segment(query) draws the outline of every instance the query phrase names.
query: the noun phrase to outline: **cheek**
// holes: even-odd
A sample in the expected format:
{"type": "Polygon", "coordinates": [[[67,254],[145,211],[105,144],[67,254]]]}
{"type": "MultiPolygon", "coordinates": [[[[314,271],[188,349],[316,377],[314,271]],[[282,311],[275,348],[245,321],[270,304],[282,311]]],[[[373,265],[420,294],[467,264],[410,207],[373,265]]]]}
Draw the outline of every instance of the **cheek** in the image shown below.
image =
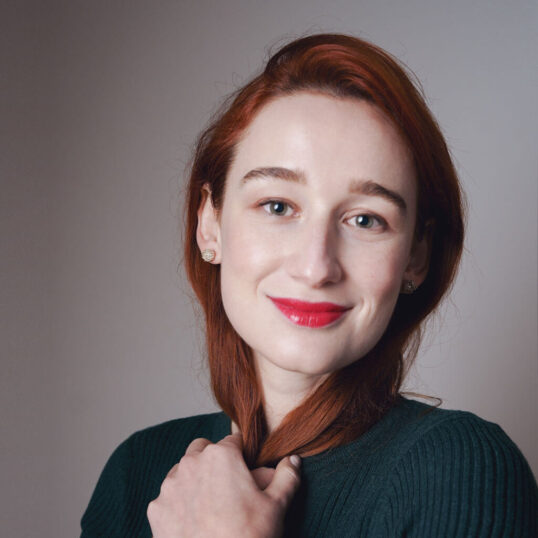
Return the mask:
{"type": "Polygon", "coordinates": [[[254,267],[263,264],[264,254],[263,249],[253,236],[247,232],[242,232],[223,236],[222,241],[222,263],[223,269],[228,268],[239,271],[242,269],[246,272],[247,267],[254,267]]]}
{"type": "Polygon", "coordinates": [[[227,226],[223,225],[221,232],[221,247],[222,251],[221,272],[224,287],[225,282],[240,287],[246,282],[250,282],[258,280],[279,266],[279,259],[277,254],[280,250],[277,237],[266,236],[257,229],[251,225],[239,225],[239,219],[227,226]],[[234,284],[233,279],[239,279],[234,284]]]}
{"type": "Polygon", "coordinates": [[[355,273],[363,291],[370,300],[375,303],[395,302],[400,290],[402,277],[406,264],[406,257],[404,252],[399,249],[381,248],[379,250],[371,252],[367,260],[362,259],[362,263],[357,263],[357,267],[362,268],[355,273]]]}

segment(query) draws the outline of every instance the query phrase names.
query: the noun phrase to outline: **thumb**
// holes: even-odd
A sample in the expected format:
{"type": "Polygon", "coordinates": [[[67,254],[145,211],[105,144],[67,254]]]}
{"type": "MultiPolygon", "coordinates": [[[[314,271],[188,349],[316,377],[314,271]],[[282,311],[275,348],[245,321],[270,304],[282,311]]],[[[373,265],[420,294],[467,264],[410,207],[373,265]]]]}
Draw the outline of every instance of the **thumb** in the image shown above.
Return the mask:
{"type": "Polygon", "coordinates": [[[265,493],[269,494],[272,498],[280,503],[287,508],[300,484],[300,458],[296,455],[282,459],[277,466],[272,480],[265,490],[265,493]]]}

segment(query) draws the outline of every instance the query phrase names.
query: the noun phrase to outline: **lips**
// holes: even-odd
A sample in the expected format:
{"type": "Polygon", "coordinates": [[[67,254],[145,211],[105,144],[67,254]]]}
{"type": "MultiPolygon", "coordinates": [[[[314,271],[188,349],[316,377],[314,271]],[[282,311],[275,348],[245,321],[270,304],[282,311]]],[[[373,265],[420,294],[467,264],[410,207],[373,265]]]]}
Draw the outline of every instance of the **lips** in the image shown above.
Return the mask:
{"type": "Polygon", "coordinates": [[[278,309],[291,321],[297,325],[315,328],[323,327],[331,324],[342,317],[351,308],[328,302],[308,302],[287,298],[279,298],[269,297],[278,309]]]}

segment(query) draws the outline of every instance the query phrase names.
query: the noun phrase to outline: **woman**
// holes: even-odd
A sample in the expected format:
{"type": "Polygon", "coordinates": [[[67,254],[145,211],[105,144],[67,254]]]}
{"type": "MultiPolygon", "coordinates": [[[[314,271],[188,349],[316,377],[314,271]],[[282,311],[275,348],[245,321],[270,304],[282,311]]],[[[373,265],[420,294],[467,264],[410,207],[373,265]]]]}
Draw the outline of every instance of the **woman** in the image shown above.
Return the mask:
{"type": "Polygon", "coordinates": [[[438,306],[454,279],[463,244],[463,217],[460,187],[444,139],[418,91],[393,57],[371,44],[346,35],[313,35],[288,44],[271,58],[262,74],[240,89],[198,141],[189,184],[185,254],[188,276],[206,314],[208,352],[213,392],[223,412],[176,420],[134,434],[114,452],[103,472],[82,522],[83,536],[393,536],[536,536],[537,490],[535,480],[519,450],[497,426],[468,413],[437,409],[400,396],[401,381],[418,348],[422,321],[438,306]]]}

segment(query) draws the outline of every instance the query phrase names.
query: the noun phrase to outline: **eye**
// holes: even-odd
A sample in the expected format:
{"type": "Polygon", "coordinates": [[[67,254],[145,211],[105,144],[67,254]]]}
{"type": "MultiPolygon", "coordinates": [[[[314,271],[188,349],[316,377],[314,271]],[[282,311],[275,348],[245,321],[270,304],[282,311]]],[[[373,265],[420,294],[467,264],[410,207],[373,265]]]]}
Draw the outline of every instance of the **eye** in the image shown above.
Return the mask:
{"type": "Polygon", "coordinates": [[[351,218],[350,220],[353,225],[359,228],[368,229],[376,228],[384,225],[384,222],[379,218],[373,215],[369,214],[360,214],[351,218]]]}
{"type": "Polygon", "coordinates": [[[264,209],[268,213],[272,215],[279,216],[287,216],[291,215],[293,211],[291,206],[287,203],[280,200],[270,200],[260,204],[264,209]]]}

